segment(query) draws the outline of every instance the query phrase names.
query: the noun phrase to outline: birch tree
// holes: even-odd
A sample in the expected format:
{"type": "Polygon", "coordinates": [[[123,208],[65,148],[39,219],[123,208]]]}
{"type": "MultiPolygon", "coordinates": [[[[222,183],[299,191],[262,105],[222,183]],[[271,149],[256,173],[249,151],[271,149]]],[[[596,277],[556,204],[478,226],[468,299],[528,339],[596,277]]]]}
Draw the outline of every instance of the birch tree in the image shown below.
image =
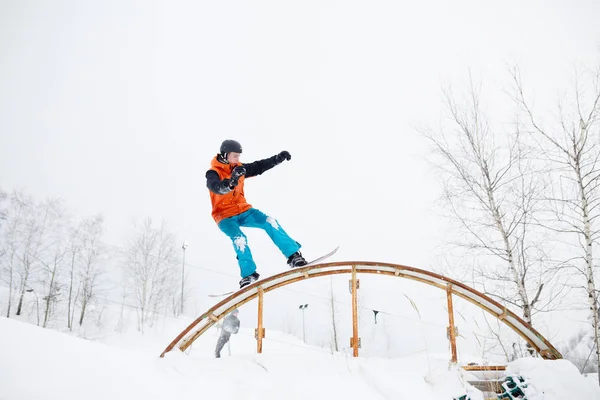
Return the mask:
{"type": "Polygon", "coordinates": [[[30,211],[31,205],[31,199],[26,197],[21,193],[13,192],[8,199],[2,210],[2,224],[0,228],[0,253],[3,257],[0,257],[0,270],[2,279],[8,286],[8,292],[6,318],[10,318],[14,296],[18,288],[18,256],[17,252],[20,250],[21,240],[20,236],[23,230],[24,218],[25,214],[30,211]]]}
{"type": "Polygon", "coordinates": [[[60,299],[60,292],[62,285],[61,279],[62,277],[63,261],[67,251],[67,229],[69,223],[65,206],[61,200],[49,200],[46,205],[47,213],[46,224],[47,222],[46,236],[40,239],[45,243],[46,252],[37,256],[38,260],[41,265],[41,282],[44,287],[44,318],[42,326],[47,327],[56,305],[60,299]]]}
{"type": "Polygon", "coordinates": [[[9,203],[8,200],[8,195],[0,186],[0,230],[5,223],[6,223],[8,212],[9,203]]]}
{"type": "Polygon", "coordinates": [[[17,270],[20,279],[19,286],[19,301],[17,306],[16,315],[21,315],[25,293],[29,290],[30,278],[37,272],[36,268],[39,267],[39,258],[44,249],[43,239],[46,231],[49,211],[48,203],[36,204],[32,198],[17,191],[14,201],[20,204],[19,207],[23,207],[23,224],[20,225],[21,230],[20,235],[22,242],[20,246],[20,250],[17,255],[19,261],[17,270]]]}
{"type": "Polygon", "coordinates": [[[105,269],[103,262],[105,262],[105,251],[101,242],[101,238],[103,234],[103,217],[99,215],[83,221],[80,232],[80,260],[79,283],[78,295],[80,308],[79,319],[79,325],[82,325],[88,312],[88,308],[97,295],[98,289],[99,277],[104,273],[105,269]]]}
{"type": "Polygon", "coordinates": [[[67,251],[68,265],[68,280],[67,287],[68,285],[67,308],[67,326],[69,330],[72,330],[75,311],[75,303],[78,301],[79,293],[76,277],[76,268],[81,258],[82,241],[81,234],[83,222],[76,227],[71,229],[67,251]]]}
{"type": "MultiPolygon", "coordinates": [[[[596,362],[600,366],[600,323],[598,313],[598,291],[595,284],[595,269],[594,248],[597,244],[600,234],[597,219],[600,215],[600,141],[600,67],[589,79],[576,73],[574,91],[558,105],[558,118],[556,122],[544,123],[527,98],[519,71],[515,68],[512,72],[516,95],[516,100],[526,118],[528,128],[539,142],[545,157],[552,166],[555,178],[553,192],[547,200],[553,207],[552,218],[543,221],[544,225],[563,235],[573,237],[579,246],[571,265],[583,277],[585,284],[581,285],[586,292],[596,352],[596,362]]],[[[600,382],[600,367],[597,376],[600,382]]]]}
{"type": "Polygon", "coordinates": [[[4,271],[4,266],[5,262],[4,257],[6,257],[8,253],[8,249],[2,245],[5,234],[3,229],[6,224],[8,214],[7,195],[0,186],[0,272],[4,271]]]}
{"type": "Polygon", "coordinates": [[[128,246],[126,270],[138,309],[138,328],[143,334],[145,325],[153,322],[153,318],[160,309],[167,309],[170,299],[177,291],[178,287],[176,277],[178,263],[176,259],[176,248],[174,236],[168,231],[164,222],[157,228],[153,227],[152,219],[147,217],[136,231],[128,246]]]}
{"type": "Polygon", "coordinates": [[[470,79],[468,92],[463,103],[459,103],[450,90],[444,90],[444,98],[450,129],[448,133],[443,126],[437,133],[429,129],[421,130],[432,146],[437,158],[434,165],[441,170],[444,188],[443,199],[450,217],[458,224],[466,239],[453,243],[473,253],[478,261],[472,268],[474,284],[479,285],[485,293],[519,310],[524,320],[533,325],[532,317],[535,309],[548,308],[554,296],[547,296],[544,304],[543,293],[553,280],[556,270],[543,266],[546,256],[543,246],[542,232],[536,228],[535,216],[539,209],[539,194],[544,184],[543,176],[539,174],[530,154],[531,150],[515,123],[508,131],[498,129],[489,122],[481,102],[481,89],[470,79]]]}
{"type": "Polygon", "coordinates": [[[331,341],[332,347],[337,353],[339,350],[338,334],[337,313],[336,298],[334,294],[333,285],[333,280],[334,279],[330,278],[330,295],[328,303],[329,303],[329,310],[331,314],[331,341]]]}

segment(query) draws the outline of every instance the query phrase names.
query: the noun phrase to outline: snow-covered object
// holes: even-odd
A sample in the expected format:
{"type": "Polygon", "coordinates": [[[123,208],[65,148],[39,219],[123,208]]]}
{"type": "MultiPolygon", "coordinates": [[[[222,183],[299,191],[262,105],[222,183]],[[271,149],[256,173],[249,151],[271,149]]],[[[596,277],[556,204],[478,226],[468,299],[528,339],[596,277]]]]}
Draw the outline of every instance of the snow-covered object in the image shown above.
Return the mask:
{"type": "Polygon", "coordinates": [[[569,360],[545,360],[537,358],[522,358],[508,364],[506,372],[507,375],[515,375],[523,377],[527,383],[527,388],[524,390],[528,400],[562,400],[567,399],[590,400],[600,400],[600,387],[597,381],[585,378],[569,360]]]}

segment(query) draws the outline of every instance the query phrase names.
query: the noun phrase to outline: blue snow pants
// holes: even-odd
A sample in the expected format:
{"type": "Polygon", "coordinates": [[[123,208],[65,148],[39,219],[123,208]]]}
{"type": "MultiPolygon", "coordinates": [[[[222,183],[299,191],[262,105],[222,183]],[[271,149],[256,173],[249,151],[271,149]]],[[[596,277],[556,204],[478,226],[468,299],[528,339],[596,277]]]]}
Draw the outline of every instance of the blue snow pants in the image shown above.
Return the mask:
{"type": "Polygon", "coordinates": [[[275,218],[266,215],[257,209],[252,208],[241,214],[224,219],[217,225],[232,241],[236,253],[241,276],[243,278],[249,276],[256,271],[256,265],[253,259],[251,251],[249,247],[246,235],[241,231],[240,227],[258,228],[264,230],[286,258],[286,259],[299,250],[301,245],[290,237],[279,224],[275,218]]]}

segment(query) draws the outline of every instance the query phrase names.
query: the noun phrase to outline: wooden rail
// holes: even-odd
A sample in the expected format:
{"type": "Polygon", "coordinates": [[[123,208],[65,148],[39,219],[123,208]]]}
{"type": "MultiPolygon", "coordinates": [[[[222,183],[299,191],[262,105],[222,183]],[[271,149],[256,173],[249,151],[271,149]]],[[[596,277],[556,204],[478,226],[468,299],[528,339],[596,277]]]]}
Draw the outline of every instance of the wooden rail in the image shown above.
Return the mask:
{"type": "Polygon", "coordinates": [[[159,357],[163,357],[176,346],[183,352],[201,335],[235,308],[239,307],[258,297],[258,326],[256,330],[257,352],[261,352],[264,333],[262,314],[264,294],[290,284],[303,280],[338,274],[351,274],[353,321],[353,336],[351,340],[354,356],[357,357],[360,344],[358,333],[358,326],[356,294],[358,289],[357,274],[375,274],[408,279],[434,286],[445,291],[447,295],[449,319],[448,335],[452,346],[452,361],[456,363],[456,345],[452,299],[453,296],[458,296],[474,304],[500,320],[518,334],[545,359],[558,359],[562,357],[556,348],[536,330],[526,322],[504,306],[487,296],[462,283],[432,272],[408,266],[380,262],[358,261],[324,263],[308,267],[293,269],[258,281],[238,291],[216,304],[189,324],[164,350],[159,357]]]}

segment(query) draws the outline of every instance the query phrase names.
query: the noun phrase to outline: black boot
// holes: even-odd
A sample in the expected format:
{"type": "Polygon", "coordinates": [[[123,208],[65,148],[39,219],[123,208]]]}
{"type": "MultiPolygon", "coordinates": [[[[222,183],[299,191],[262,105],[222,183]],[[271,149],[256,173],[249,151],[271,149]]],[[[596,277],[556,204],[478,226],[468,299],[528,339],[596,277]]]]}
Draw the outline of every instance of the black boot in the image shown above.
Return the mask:
{"type": "Polygon", "coordinates": [[[287,264],[292,268],[301,267],[307,264],[307,262],[299,251],[290,256],[287,261],[287,264]]]}
{"type": "Polygon", "coordinates": [[[251,284],[252,283],[258,280],[260,276],[257,272],[255,272],[250,275],[241,279],[239,283],[240,285],[240,289],[251,284]]]}

